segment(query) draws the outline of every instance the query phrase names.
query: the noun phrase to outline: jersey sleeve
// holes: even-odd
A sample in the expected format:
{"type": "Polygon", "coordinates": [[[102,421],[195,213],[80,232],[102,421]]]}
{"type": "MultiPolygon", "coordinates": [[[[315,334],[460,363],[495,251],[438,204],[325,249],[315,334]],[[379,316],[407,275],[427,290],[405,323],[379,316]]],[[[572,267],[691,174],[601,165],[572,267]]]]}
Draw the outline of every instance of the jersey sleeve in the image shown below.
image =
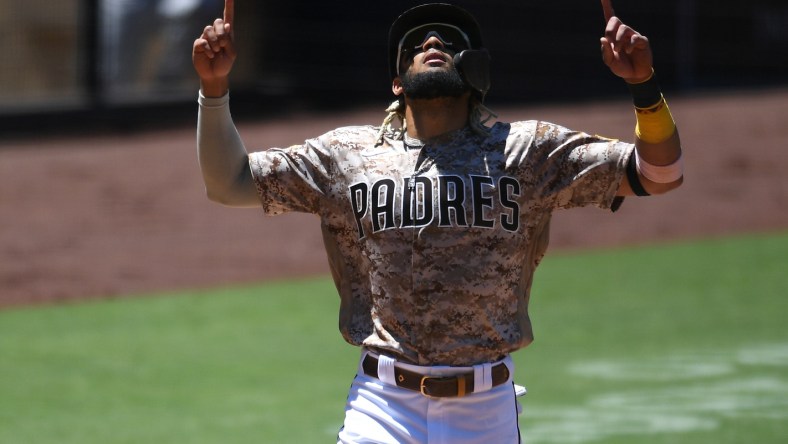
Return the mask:
{"type": "Polygon", "coordinates": [[[330,184],[332,175],[331,170],[332,159],[328,134],[318,138],[306,140],[303,145],[296,145],[286,148],[273,148],[263,151],[254,152],[249,155],[249,164],[265,213],[271,215],[294,211],[310,213],[318,213],[322,201],[330,184]]]}
{"type": "Polygon", "coordinates": [[[542,197],[554,208],[564,209],[592,205],[608,210],[612,205],[621,182],[625,174],[627,162],[634,149],[634,145],[596,135],[570,130],[558,125],[537,121],[532,147],[538,154],[541,183],[542,197]]]}

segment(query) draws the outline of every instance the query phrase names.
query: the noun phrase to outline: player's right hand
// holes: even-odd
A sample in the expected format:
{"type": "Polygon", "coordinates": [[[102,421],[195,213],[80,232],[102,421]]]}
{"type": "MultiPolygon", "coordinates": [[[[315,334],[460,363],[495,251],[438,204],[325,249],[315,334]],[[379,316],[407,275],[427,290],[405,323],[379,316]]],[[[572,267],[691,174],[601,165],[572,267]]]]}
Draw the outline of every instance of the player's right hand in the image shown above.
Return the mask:
{"type": "Polygon", "coordinates": [[[225,0],[224,14],[223,18],[217,18],[214,23],[205,27],[200,37],[194,40],[192,58],[194,67],[203,84],[219,82],[225,82],[231,70],[237,54],[234,44],[233,30],[234,10],[234,0],[225,0]]]}

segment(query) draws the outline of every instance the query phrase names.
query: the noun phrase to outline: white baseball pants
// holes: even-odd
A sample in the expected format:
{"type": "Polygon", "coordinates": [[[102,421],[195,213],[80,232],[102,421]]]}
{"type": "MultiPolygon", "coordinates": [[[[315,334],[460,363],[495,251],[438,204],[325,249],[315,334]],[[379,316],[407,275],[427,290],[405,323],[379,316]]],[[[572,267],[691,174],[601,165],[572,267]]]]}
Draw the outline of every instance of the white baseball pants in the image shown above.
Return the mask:
{"type": "Polygon", "coordinates": [[[346,405],[344,424],[338,435],[338,444],[364,444],[379,443],[402,444],[515,444],[521,443],[518,422],[518,414],[521,409],[515,395],[515,388],[511,380],[514,373],[514,364],[509,356],[503,361],[509,368],[510,380],[494,388],[489,388],[491,381],[485,381],[483,366],[459,368],[455,367],[423,367],[400,363],[395,364],[410,370],[434,376],[448,376],[461,372],[474,371],[476,392],[462,397],[446,398],[431,398],[414,391],[396,386],[393,375],[393,361],[382,357],[379,362],[378,371],[379,379],[367,376],[359,363],[358,372],[351,386],[346,405]]]}

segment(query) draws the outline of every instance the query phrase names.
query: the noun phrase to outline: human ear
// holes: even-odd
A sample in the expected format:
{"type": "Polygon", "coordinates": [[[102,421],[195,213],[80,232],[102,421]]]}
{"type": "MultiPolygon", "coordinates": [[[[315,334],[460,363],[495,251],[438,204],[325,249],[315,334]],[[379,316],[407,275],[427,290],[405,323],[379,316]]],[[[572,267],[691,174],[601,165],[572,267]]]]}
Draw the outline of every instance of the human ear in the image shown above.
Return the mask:
{"type": "Polygon", "coordinates": [[[399,77],[396,77],[392,82],[392,92],[393,92],[395,96],[399,96],[403,94],[403,88],[402,83],[399,77]]]}

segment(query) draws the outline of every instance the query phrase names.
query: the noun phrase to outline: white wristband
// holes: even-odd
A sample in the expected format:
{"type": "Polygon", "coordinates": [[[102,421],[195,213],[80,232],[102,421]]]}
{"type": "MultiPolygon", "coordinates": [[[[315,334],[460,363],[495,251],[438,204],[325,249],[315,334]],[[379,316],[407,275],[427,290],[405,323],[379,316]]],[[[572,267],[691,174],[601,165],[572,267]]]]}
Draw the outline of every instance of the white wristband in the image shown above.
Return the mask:
{"type": "Polygon", "coordinates": [[[644,160],[636,150],[636,167],[638,172],[644,177],[656,183],[670,183],[679,180],[683,175],[683,161],[681,156],[674,162],[671,165],[659,166],[651,164],[644,160]]]}
{"type": "Polygon", "coordinates": [[[198,101],[199,105],[209,108],[219,108],[229,104],[229,92],[221,97],[208,97],[204,96],[202,91],[200,88],[198,96],[198,101]]]}

